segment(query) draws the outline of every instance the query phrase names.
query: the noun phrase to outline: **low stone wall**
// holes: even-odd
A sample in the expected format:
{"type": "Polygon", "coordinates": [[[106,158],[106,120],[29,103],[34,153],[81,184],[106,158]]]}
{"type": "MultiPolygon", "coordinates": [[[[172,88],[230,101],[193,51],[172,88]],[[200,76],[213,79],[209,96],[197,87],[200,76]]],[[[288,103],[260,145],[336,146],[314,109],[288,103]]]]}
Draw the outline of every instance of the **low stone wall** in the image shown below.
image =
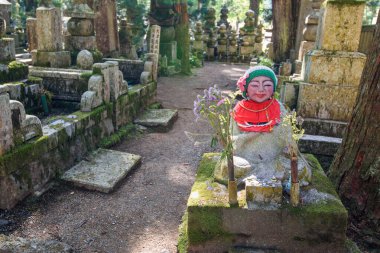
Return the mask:
{"type": "Polygon", "coordinates": [[[144,70],[144,61],[138,60],[119,59],[109,58],[105,58],[104,61],[114,61],[118,62],[119,66],[119,70],[122,71],[124,79],[125,80],[130,84],[140,83],[140,78],[141,74],[144,70]]]}
{"type": "Polygon", "coordinates": [[[78,111],[70,115],[60,117],[51,122],[43,128],[43,136],[39,138],[17,147],[12,151],[0,157],[0,209],[9,209],[13,207],[20,201],[28,195],[42,188],[47,182],[61,174],[83,158],[87,152],[96,148],[102,138],[110,135],[121,126],[131,122],[142,109],[154,101],[157,87],[155,81],[148,84],[136,86],[129,88],[128,94],[123,95],[118,98],[116,102],[105,104],[87,113],[78,111]]]}

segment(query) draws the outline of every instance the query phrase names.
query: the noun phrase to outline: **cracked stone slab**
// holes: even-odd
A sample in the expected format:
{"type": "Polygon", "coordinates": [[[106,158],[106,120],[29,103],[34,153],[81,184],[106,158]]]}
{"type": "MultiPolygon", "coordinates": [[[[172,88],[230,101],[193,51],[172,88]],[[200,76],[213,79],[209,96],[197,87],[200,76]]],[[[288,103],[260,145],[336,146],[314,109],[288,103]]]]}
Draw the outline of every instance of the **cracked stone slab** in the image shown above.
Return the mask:
{"type": "Polygon", "coordinates": [[[141,156],[123,152],[112,150],[102,149],[98,149],[72,168],[64,173],[62,179],[71,182],[75,185],[86,188],[86,189],[95,190],[106,193],[111,192],[115,187],[133,168],[139,164],[141,160],[141,156]]]}
{"type": "Polygon", "coordinates": [[[137,124],[147,127],[153,128],[159,131],[164,132],[165,132],[169,131],[174,122],[178,116],[178,111],[174,109],[148,109],[133,122],[137,124]]]}

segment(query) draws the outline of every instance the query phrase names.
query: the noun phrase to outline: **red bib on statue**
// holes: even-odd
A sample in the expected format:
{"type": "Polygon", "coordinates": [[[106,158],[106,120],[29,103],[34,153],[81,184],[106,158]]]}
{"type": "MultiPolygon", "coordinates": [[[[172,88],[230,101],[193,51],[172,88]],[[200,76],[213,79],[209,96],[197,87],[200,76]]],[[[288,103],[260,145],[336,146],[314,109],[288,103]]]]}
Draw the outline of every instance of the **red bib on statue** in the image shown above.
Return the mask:
{"type": "Polygon", "coordinates": [[[272,98],[272,99],[259,103],[255,102],[251,100],[245,100],[238,102],[234,109],[233,114],[234,119],[239,127],[240,131],[253,132],[268,132],[272,131],[273,127],[280,122],[280,106],[277,100],[272,98]]]}

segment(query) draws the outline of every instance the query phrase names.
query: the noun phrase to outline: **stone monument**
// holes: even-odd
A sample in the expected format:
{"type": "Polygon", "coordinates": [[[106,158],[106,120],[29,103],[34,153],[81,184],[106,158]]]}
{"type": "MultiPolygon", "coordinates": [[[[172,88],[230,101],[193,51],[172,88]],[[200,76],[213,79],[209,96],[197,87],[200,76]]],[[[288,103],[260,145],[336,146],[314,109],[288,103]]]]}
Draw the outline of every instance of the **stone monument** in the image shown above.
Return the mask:
{"type": "Polygon", "coordinates": [[[120,52],[121,56],[125,56],[129,59],[135,60],[138,59],[137,52],[136,54],[136,49],[132,42],[133,38],[132,29],[132,24],[128,23],[127,19],[122,19],[120,22],[119,38],[120,44],[120,52]]]}
{"type": "Polygon", "coordinates": [[[207,49],[206,53],[209,60],[214,58],[214,53],[217,37],[216,39],[215,16],[215,9],[213,8],[208,8],[206,13],[204,17],[205,21],[203,27],[205,36],[205,40],[207,49]]]}
{"type": "Polygon", "coordinates": [[[254,52],[255,36],[255,15],[254,11],[250,10],[249,10],[245,13],[246,17],[244,21],[244,27],[241,28],[239,33],[240,47],[240,56],[243,61],[246,60],[250,60],[250,55],[251,57],[254,52]]]}
{"type": "Polygon", "coordinates": [[[6,33],[10,33],[11,31],[10,21],[11,15],[11,3],[6,0],[0,0],[0,19],[4,20],[1,22],[5,23],[6,31],[6,33]]]}
{"type": "Polygon", "coordinates": [[[316,144],[315,140],[326,143],[333,142],[330,146],[337,143],[337,139],[342,136],[342,129],[350,118],[356,99],[363,69],[367,58],[364,54],[357,52],[359,44],[360,34],[362,23],[362,18],[365,2],[363,1],[351,1],[347,3],[342,1],[327,0],[321,9],[321,15],[318,27],[316,42],[316,49],[306,53],[302,68],[301,76],[304,82],[300,84],[297,109],[299,115],[305,118],[305,130],[308,135],[303,138],[305,146],[301,145],[304,151],[332,157],[336,151],[331,152],[331,148],[326,148],[316,144]],[[317,139],[309,135],[319,135],[317,139]],[[319,150],[315,147],[321,147],[319,150]]]}
{"type": "Polygon", "coordinates": [[[96,49],[96,38],[94,32],[94,17],[95,15],[93,11],[88,5],[86,1],[82,0],[74,0],[71,8],[66,10],[64,14],[70,18],[67,23],[67,28],[69,35],[65,35],[65,49],[68,50],[77,52],[84,49],[92,51],[96,49]]]}
{"type": "Polygon", "coordinates": [[[306,53],[311,50],[314,49],[316,40],[319,17],[320,1],[314,1],[313,5],[312,6],[312,12],[308,15],[307,16],[306,15],[304,28],[302,34],[302,41],[301,41],[298,55],[298,59],[295,62],[295,73],[300,75],[302,67],[302,62],[306,53]]]}
{"type": "Polygon", "coordinates": [[[228,15],[229,11],[227,7],[224,5],[221,10],[220,19],[217,23],[218,26],[221,26],[223,24],[225,25],[227,30],[230,30],[230,23],[228,21],[228,15]]]}
{"type": "Polygon", "coordinates": [[[225,24],[221,24],[219,27],[218,31],[217,48],[218,56],[219,60],[224,59],[226,59],[227,55],[227,49],[228,45],[227,34],[227,28],[225,24]]]}
{"type": "Polygon", "coordinates": [[[120,48],[118,31],[117,27],[116,10],[116,0],[100,0],[95,2],[93,9],[95,13],[95,24],[96,44],[98,49],[100,50],[104,57],[115,57],[119,55],[120,48]]]}
{"type": "Polygon", "coordinates": [[[234,62],[238,61],[237,60],[238,52],[237,37],[236,30],[232,29],[228,37],[228,55],[229,59],[230,59],[234,62]]]}
{"type": "Polygon", "coordinates": [[[178,15],[175,10],[173,1],[156,1],[154,8],[151,11],[148,16],[151,27],[153,25],[157,25],[161,27],[160,38],[160,46],[159,51],[162,56],[166,56],[169,63],[174,62],[177,58],[177,42],[175,39],[176,35],[174,26],[178,23],[178,15]]]}
{"type": "Polygon", "coordinates": [[[32,64],[35,66],[44,66],[48,67],[61,68],[70,66],[71,62],[71,57],[69,51],[63,51],[63,47],[62,42],[63,41],[62,28],[61,9],[54,7],[50,1],[42,1],[39,8],[37,8],[36,13],[37,22],[36,29],[38,49],[31,52],[32,56],[32,64]]]}

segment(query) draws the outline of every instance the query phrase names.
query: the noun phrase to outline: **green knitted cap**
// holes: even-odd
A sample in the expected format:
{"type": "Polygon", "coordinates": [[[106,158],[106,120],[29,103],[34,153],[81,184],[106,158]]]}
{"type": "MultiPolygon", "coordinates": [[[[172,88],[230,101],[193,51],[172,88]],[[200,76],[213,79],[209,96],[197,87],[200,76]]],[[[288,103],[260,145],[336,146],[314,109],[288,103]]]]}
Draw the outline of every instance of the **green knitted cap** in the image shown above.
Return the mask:
{"type": "Polygon", "coordinates": [[[248,76],[246,79],[245,90],[244,88],[243,96],[246,97],[246,93],[248,89],[248,86],[252,79],[259,76],[264,76],[268,77],[272,80],[274,85],[273,88],[273,92],[277,91],[276,90],[277,84],[277,78],[275,74],[271,68],[264,66],[256,66],[250,69],[245,73],[249,75],[248,76]]]}

